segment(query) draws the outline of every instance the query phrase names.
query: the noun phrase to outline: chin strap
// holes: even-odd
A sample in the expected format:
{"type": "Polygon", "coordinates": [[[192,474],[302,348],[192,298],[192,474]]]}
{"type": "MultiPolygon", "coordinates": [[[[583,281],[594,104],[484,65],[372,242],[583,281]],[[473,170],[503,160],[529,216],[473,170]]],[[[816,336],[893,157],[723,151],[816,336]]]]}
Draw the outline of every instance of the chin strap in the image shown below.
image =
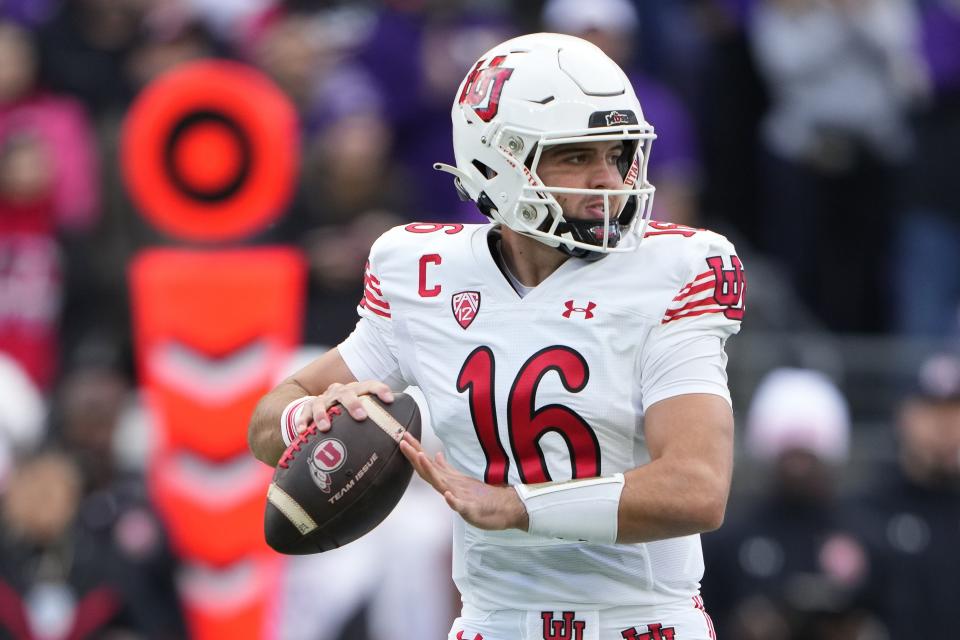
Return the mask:
{"type": "MultiPolygon", "coordinates": [[[[563,238],[567,236],[576,241],[601,247],[603,241],[604,225],[602,221],[590,221],[575,220],[562,222],[558,225],[557,232],[560,242],[556,248],[564,254],[590,262],[597,261],[607,256],[606,252],[599,251],[578,247],[571,247],[563,243],[563,238]]],[[[622,236],[622,227],[618,221],[613,221],[608,226],[608,247],[612,248],[617,246],[622,236]]]]}

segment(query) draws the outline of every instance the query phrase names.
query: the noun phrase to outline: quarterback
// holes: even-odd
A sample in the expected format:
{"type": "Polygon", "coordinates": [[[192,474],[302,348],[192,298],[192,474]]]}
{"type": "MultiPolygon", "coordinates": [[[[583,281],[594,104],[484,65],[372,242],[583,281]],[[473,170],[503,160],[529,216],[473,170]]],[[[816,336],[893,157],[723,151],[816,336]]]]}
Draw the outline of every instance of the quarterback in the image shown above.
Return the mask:
{"type": "Polygon", "coordinates": [[[451,640],[637,640],[707,639],[715,637],[698,590],[704,568],[699,533],[717,528],[723,520],[732,473],[733,419],[725,371],[725,340],[738,331],[744,311],[745,273],[732,245],[720,234],[649,220],[654,190],[646,176],[654,134],[623,71],[594,45],[570,36],[537,33],[509,40],[489,51],[470,69],[455,97],[452,112],[456,166],[435,165],[452,174],[460,196],[474,200],[491,222],[481,225],[413,223],[387,232],[371,247],[356,330],[339,345],[293,375],[261,400],[250,423],[250,446],[259,459],[275,465],[285,447],[311,421],[328,430],[327,409],[339,402],[358,420],[365,417],[357,396],[370,392],[389,402],[393,391],[413,384],[422,390],[445,453],[430,457],[411,436],[400,447],[416,469],[460,516],[454,531],[454,577],[464,605],[449,634],[451,640]]]}

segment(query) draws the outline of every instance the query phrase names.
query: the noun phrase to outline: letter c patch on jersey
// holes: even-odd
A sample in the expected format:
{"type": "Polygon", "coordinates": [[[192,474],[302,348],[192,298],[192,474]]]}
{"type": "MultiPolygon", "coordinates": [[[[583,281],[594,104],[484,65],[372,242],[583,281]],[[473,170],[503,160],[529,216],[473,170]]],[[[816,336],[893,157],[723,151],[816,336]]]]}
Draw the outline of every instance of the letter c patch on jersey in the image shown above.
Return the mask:
{"type": "Polygon", "coordinates": [[[454,317],[463,329],[467,329],[471,325],[479,310],[480,302],[480,293],[476,291],[462,291],[454,294],[451,299],[452,310],[454,317]]]}

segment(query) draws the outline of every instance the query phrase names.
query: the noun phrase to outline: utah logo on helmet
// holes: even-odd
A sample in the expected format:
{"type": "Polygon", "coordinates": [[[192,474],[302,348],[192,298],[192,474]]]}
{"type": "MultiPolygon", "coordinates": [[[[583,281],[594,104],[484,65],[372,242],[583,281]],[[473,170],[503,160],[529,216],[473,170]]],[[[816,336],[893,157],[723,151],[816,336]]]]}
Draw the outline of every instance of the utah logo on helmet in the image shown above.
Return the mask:
{"type": "Polygon", "coordinates": [[[509,79],[513,72],[513,68],[506,68],[500,67],[507,56],[502,55],[492,58],[489,66],[481,69],[485,61],[482,57],[476,64],[468,75],[458,100],[458,104],[467,104],[473,107],[475,112],[483,121],[488,122],[497,115],[500,96],[505,82],[509,79]]]}

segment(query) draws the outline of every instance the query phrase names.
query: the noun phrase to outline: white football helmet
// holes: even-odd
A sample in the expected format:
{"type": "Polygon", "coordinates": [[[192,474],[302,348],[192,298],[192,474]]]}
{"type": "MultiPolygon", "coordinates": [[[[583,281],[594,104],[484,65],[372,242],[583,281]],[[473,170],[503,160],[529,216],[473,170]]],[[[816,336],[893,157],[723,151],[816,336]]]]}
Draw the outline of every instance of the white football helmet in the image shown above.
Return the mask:
{"type": "Polygon", "coordinates": [[[646,122],[632,86],[623,71],[595,45],[575,37],[547,32],[516,37],[491,49],[477,61],[460,86],[452,107],[453,137],[456,167],[438,163],[433,167],[453,174],[461,197],[476,201],[481,211],[503,225],[577,257],[596,260],[613,251],[628,251],[636,248],[651,212],[654,189],[647,179],[647,164],[654,135],[653,128],[646,122]],[[625,183],[623,189],[584,189],[547,187],[538,176],[537,168],[544,149],[552,145],[623,140],[626,148],[619,166],[625,183]],[[602,195],[604,204],[604,220],[591,221],[567,220],[555,197],[557,193],[602,195]],[[617,211],[611,205],[620,202],[617,211]]]}

